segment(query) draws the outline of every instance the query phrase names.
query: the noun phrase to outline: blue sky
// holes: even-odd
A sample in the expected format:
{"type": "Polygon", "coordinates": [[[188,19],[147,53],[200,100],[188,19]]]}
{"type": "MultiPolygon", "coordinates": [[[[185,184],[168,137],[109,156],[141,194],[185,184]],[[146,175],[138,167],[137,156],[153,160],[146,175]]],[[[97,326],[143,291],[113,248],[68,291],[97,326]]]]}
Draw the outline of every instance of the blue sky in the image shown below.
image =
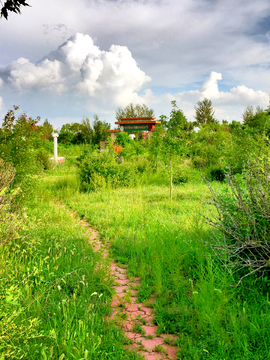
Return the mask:
{"type": "Polygon", "coordinates": [[[205,97],[211,98],[217,119],[239,120],[247,105],[266,107],[269,102],[270,80],[270,5],[268,0],[181,0],[78,0],[74,1],[68,0],[28,0],[31,7],[22,9],[22,15],[11,14],[8,21],[0,18],[0,113],[1,119],[12,104],[20,105],[20,110],[25,111],[32,117],[41,116],[43,121],[47,117],[56,129],[66,122],[80,121],[84,115],[92,119],[94,114],[113,124],[116,108],[133,102],[145,103],[154,110],[157,117],[162,114],[169,115],[172,100],[176,99],[178,105],[190,120],[194,119],[194,105],[205,97]]]}

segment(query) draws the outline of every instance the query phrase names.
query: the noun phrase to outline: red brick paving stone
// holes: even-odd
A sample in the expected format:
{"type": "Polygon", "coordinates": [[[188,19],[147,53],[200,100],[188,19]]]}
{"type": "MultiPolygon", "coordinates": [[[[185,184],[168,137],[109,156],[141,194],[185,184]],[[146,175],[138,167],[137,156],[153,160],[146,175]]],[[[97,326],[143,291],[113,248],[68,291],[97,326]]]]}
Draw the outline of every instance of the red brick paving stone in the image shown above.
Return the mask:
{"type": "Polygon", "coordinates": [[[146,334],[144,335],[148,336],[150,335],[154,336],[157,336],[156,332],[158,328],[158,326],[152,325],[151,326],[143,325],[142,327],[146,334]]]}
{"type": "Polygon", "coordinates": [[[152,325],[153,325],[153,323],[154,315],[150,315],[152,316],[146,316],[142,317],[147,321],[147,324],[152,325]]]}
{"type": "Polygon", "coordinates": [[[117,295],[118,293],[122,293],[124,292],[122,291],[127,289],[127,286],[117,286],[115,287],[117,295]]]}
{"type": "Polygon", "coordinates": [[[137,295],[138,291],[138,290],[131,289],[130,292],[132,295],[137,295]]]}
{"type": "Polygon", "coordinates": [[[115,274],[117,277],[117,282],[118,280],[118,279],[123,280],[127,279],[126,275],[122,273],[117,273],[115,274]]]}
{"type": "Polygon", "coordinates": [[[134,312],[129,312],[128,315],[129,319],[130,318],[136,319],[137,316],[143,317],[144,313],[145,312],[139,311],[132,311],[134,312]]]}
{"type": "Polygon", "coordinates": [[[126,310],[130,312],[134,312],[138,310],[139,308],[139,304],[133,303],[134,304],[129,304],[126,306],[126,310]]]}
{"type": "Polygon", "coordinates": [[[128,331],[131,331],[133,327],[132,324],[128,323],[124,323],[123,326],[124,329],[128,331]]]}
{"type": "Polygon", "coordinates": [[[152,339],[147,339],[143,337],[141,337],[137,340],[140,341],[141,341],[142,345],[143,345],[149,350],[151,350],[155,348],[155,346],[162,345],[162,346],[165,345],[162,338],[158,337],[156,337],[152,339]]]}
{"type": "Polygon", "coordinates": [[[164,348],[166,348],[168,352],[168,355],[166,356],[171,357],[176,359],[176,354],[177,356],[178,349],[177,347],[165,345],[164,348]]]}
{"type": "Polygon", "coordinates": [[[151,353],[143,351],[138,351],[138,353],[145,356],[145,360],[157,360],[164,359],[164,355],[163,354],[155,353],[151,353]]]}
{"type": "Polygon", "coordinates": [[[120,303],[119,299],[115,298],[114,298],[111,303],[111,307],[115,307],[119,305],[120,303]]]}
{"type": "Polygon", "coordinates": [[[143,305],[141,307],[141,311],[144,311],[146,315],[151,315],[153,311],[153,310],[143,305]]]}
{"type": "Polygon", "coordinates": [[[129,339],[134,340],[135,340],[135,333],[131,332],[126,332],[126,335],[129,339]]]}
{"type": "Polygon", "coordinates": [[[120,285],[127,285],[129,282],[129,280],[127,279],[116,279],[115,282],[120,285]]]}

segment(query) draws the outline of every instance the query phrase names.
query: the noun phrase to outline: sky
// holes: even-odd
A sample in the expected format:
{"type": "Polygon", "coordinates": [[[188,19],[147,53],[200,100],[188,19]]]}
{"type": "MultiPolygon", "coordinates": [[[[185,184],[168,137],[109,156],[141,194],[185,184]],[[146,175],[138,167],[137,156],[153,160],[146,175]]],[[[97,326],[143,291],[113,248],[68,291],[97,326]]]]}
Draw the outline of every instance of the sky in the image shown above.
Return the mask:
{"type": "Polygon", "coordinates": [[[0,18],[0,119],[14,105],[20,105],[19,113],[25,112],[33,118],[41,116],[41,123],[47,118],[55,129],[60,129],[63,124],[81,121],[84,116],[92,120],[94,113],[114,126],[116,109],[132,103],[144,103],[154,110],[156,118],[163,114],[169,116],[171,109],[171,101],[176,100],[178,106],[190,121],[194,121],[195,105],[205,97],[211,99],[217,120],[241,121],[245,108],[250,105],[265,108],[269,105],[270,81],[270,0],[80,0],[28,0],[30,7],[22,8],[21,15],[11,13],[8,20],[0,18]]]}

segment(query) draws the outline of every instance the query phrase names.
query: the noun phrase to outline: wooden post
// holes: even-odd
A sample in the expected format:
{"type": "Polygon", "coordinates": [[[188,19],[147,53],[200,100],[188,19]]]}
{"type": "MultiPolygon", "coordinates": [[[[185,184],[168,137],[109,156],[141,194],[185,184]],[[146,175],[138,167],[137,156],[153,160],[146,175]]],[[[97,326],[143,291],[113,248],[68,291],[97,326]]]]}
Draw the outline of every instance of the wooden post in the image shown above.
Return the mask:
{"type": "Polygon", "coordinates": [[[100,150],[103,151],[105,150],[106,145],[106,141],[100,141],[100,150]]]}

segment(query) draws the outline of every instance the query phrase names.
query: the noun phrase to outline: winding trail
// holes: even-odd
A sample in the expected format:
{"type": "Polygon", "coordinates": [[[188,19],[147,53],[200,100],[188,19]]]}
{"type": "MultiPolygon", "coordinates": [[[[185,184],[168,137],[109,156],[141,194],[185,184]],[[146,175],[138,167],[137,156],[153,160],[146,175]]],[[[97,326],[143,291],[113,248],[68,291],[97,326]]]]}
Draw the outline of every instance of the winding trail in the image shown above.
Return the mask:
{"type": "Polygon", "coordinates": [[[127,339],[128,344],[124,347],[130,351],[134,351],[145,357],[145,360],[175,360],[177,357],[178,347],[174,345],[177,338],[176,335],[161,334],[159,337],[156,333],[158,326],[153,324],[153,319],[155,314],[153,306],[154,298],[152,297],[147,301],[148,306],[138,302],[137,292],[140,285],[140,279],[136,278],[132,281],[127,277],[127,273],[125,268],[116,264],[114,260],[109,258],[109,243],[104,244],[99,238],[97,231],[91,227],[87,221],[79,218],[77,214],[65,206],[66,210],[74,217],[79,220],[80,225],[86,229],[86,233],[89,234],[89,241],[95,252],[99,252],[103,256],[104,260],[110,260],[111,264],[109,269],[112,277],[115,281],[113,286],[115,290],[111,303],[112,311],[110,316],[106,320],[113,320],[118,327],[121,327],[127,339]]]}

